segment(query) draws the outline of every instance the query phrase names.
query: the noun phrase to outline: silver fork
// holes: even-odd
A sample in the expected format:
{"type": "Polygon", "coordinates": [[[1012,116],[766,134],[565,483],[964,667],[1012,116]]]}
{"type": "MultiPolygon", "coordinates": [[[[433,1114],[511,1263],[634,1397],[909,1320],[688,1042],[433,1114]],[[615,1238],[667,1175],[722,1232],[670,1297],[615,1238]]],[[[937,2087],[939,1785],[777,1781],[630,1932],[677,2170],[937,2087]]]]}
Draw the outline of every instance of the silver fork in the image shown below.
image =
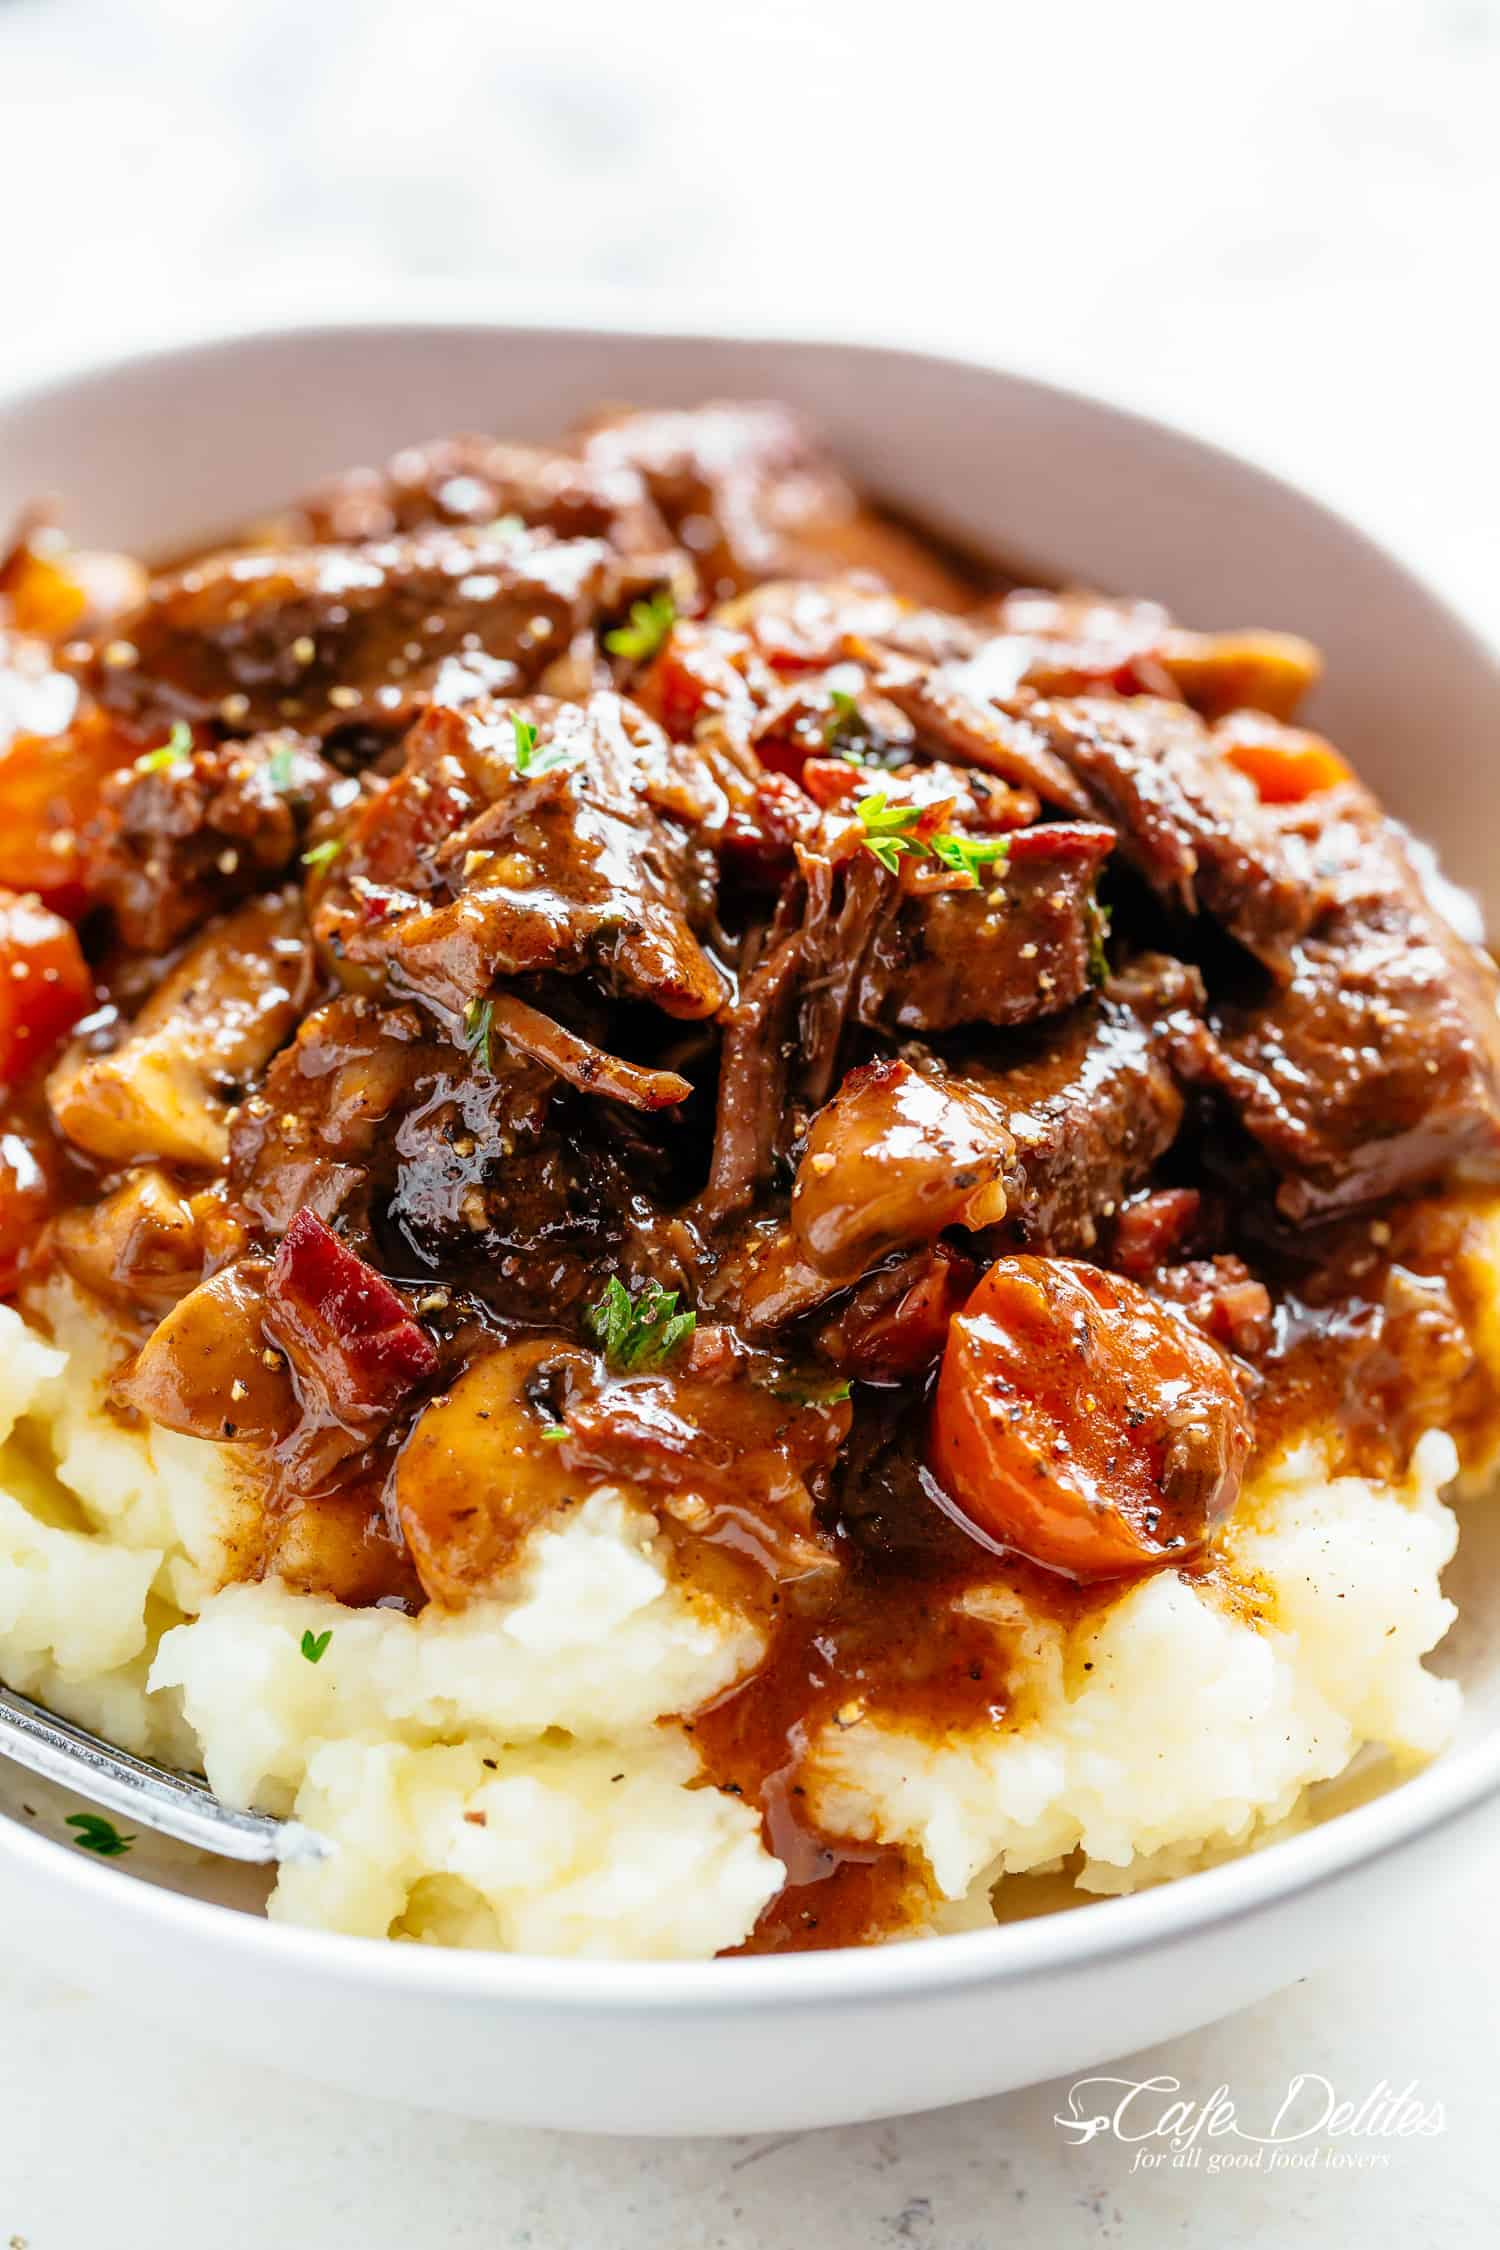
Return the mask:
{"type": "Polygon", "coordinates": [[[222,1857],[253,1863],[308,1862],[326,1859],[332,1848],[324,1838],[296,1822],[227,1807],[216,1798],[203,1779],[142,1760],[46,1710],[22,1694],[0,1685],[0,1756],[143,1826],[222,1857]]]}

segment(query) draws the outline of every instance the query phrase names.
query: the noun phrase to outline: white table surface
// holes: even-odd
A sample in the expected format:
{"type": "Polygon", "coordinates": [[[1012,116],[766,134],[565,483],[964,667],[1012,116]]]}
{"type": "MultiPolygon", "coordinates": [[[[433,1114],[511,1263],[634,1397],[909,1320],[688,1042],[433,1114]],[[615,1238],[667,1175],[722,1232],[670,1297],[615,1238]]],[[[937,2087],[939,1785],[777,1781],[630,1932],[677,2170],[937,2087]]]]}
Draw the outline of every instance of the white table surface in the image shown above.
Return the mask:
{"type": "MultiPolygon", "coordinates": [[[[1262,0],[1252,12],[1157,4],[1016,9],[762,0],[753,12],[658,0],[646,11],[578,0],[532,9],[392,1],[0,0],[0,203],[6,223],[0,377],[182,323],[458,280],[498,312],[589,311],[613,304],[681,318],[891,335],[1016,359],[1129,397],[1236,441],[1355,509],[1500,631],[1500,487],[1493,272],[1500,199],[1500,9],[1490,0],[1262,0]]],[[[1106,2136],[1076,2148],[1052,2122],[1061,2086],[864,2129],[728,2142],[606,2142],[481,2126],[350,2100],[165,2037],[34,1969],[0,1958],[0,2240],[50,2250],[221,2250],[286,2241],[321,2249],[530,2244],[532,2250],[931,2246],[1341,2244],[1494,2238],[1500,1956],[1493,1870],[1457,1865],[1442,1898],[1417,1898],[1383,1954],[1340,1963],[1246,2014],[1120,2068],[1172,2074],[1197,2101],[1224,2083],[1245,2112],[1274,2106],[1294,2072],[1321,2072],[1345,2100],[1412,2081],[1448,2118],[1441,2137],[1374,2144],[1379,2168],[1204,2176],[1200,2168],[1133,2173],[1133,2151],[1106,2136]]]]}

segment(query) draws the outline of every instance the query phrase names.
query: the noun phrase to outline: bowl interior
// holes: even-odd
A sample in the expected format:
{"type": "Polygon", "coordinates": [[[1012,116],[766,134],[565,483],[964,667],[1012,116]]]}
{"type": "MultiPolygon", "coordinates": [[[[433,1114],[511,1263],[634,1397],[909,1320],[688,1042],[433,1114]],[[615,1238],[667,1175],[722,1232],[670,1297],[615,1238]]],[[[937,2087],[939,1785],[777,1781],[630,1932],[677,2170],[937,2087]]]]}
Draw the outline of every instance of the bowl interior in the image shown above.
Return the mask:
{"type": "MultiPolygon", "coordinates": [[[[1339,517],[1249,465],[1159,425],[1043,384],[954,361],[854,346],[408,323],[283,332],[178,350],[64,380],[0,405],[0,525],[35,496],[55,494],[77,539],[154,553],[180,550],[274,506],[320,476],[439,432],[470,428],[545,438],[604,399],[687,404],[715,395],[778,395],[809,411],[858,480],[920,520],[1041,577],[1157,596],[1190,625],[1278,625],[1305,633],[1321,645],[1329,666],[1314,711],[1392,808],[1436,846],[1449,872],[1478,895],[1491,927],[1500,923],[1500,889],[1485,817],[1496,801],[1491,744],[1500,730],[1500,670],[1490,652],[1431,594],[1339,517]]],[[[1436,1663],[1466,1685],[1465,1740],[1500,1729],[1500,1514],[1481,1503],[1467,1508],[1463,1547],[1446,1583],[1462,1614],[1436,1663]]],[[[244,1909],[259,1907],[264,1878],[145,1836],[120,1873],[244,1909]]],[[[56,1836],[78,1800],[0,1764],[0,1810],[56,1836]]]]}

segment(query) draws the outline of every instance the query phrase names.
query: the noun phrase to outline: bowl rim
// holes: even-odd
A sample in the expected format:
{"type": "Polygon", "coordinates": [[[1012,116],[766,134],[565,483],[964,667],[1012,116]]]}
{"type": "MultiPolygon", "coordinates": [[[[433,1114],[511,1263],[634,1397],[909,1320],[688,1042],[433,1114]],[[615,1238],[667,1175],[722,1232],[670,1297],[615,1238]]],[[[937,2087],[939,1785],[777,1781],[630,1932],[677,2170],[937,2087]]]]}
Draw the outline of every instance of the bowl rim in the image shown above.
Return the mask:
{"type": "MultiPolygon", "coordinates": [[[[700,2009],[737,2014],[831,2003],[857,2007],[974,1985],[1021,1984],[1038,1975],[1121,1960],[1278,1907],[1437,1835],[1500,1794],[1499,1729],[1448,1751],[1376,1796],[1301,1833],[1251,1848],[1220,1864],[1145,1888],[974,1932],[814,1952],[682,1961],[515,1954],[404,1943],[303,1928],[111,1870],[0,1812],[0,1852],[85,1910],[101,1906],[131,1916],[144,1934],[189,1936],[256,1961],[270,1955],[294,1972],[320,1971],[326,1980],[464,2001],[670,2015],[700,2009]]],[[[104,353],[74,352],[0,389],[0,422],[63,393],[96,391],[124,373],[197,360],[207,372],[250,347],[362,335],[377,349],[382,335],[416,330],[571,341],[640,336],[668,347],[740,344],[766,350],[963,369],[1126,427],[1142,442],[1184,445],[1214,474],[1246,478],[1322,515],[1347,543],[1364,550],[1416,604],[1438,612],[1500,683],[1500,645],[1461,608],[1330,500],[1186,420],[1145,411],[1127,398],[964,349],[925,349],[865,336],[839,338],[777,327],[691,327],[671,319],[591,307],[588,319],[502,319],[481,310],[473,292],[442,288],[305,318],[280,312],[245,321],[191,326],[104,353]]]]}

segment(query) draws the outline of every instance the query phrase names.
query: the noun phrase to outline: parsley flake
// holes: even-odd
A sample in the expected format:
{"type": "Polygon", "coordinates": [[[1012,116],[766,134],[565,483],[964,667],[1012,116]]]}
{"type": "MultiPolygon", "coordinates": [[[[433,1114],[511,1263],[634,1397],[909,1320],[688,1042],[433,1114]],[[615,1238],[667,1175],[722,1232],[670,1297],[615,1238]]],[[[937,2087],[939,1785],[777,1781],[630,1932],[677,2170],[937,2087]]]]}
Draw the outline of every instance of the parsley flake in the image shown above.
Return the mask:
{"type": "Polygon", "coordinates": [[[107,1818],[90,1812],[67,1816],[66,1824],[77,1832],[74,1841],[82,1848],[104,1858],[120,1857],[127,1853],[136,1839],[134,1835],[123,1835],[107,1818]]]}
{"type": "Polygon", "coordinates": [[[677,1312],[677,1292],[664,1290],[654,1279],[645,1283],[634,1300],[619,1279],[612,1276],[601,1299],[586,1312],[584,1322],[587,1333],[600,1346],[608,1366],[616,1373],[638,1372],[661,1366],[695,1330],[697,1316],[691,1311],[677,1312]]]}
{"type": "Polygon", "coordinates": [[[850,692],[836,688],[829,690],[831,709],[823,727],[823,742],[828,749],[840,751],[854,762],[862,762],[862,749],[875,739],[859,707],[856,697],[850,692]]]}
{"type": "Polygon", "coordinates": [[[480,1068],[488,1075],[493,1076],[492,1039],[493,1000],[486,998],[472,1001],[464,1008],[463,1029],[465,1042],[480,1068]]]}
{"type": "Polygon", "coordinates": [[[316,1665],[321,1659],[329,1645],[332,1637],[332,1628],[327,1628],[320,1634],[315,1635],[309,1630],[305,1630],[301,1636],[300,1649],[302,1656],[310,1663],[316,1665]]]}
{"type": "Polygon", "coordinates": [[[513,715],[512,724],[515,741],[515,765],[517,773],[525,777],[537,777],[572,762],[578,753],[551,744],[538,751],[538,729],[536,725],[513,715]]]}
{"type": "Polygon", "coordinates": [[[135,759],[133,770],[144,775],[168,770],[190,761],[194,750],[194,740],[191,727],[183,721],[173,723],[166,744],[135,759]]]}
{"type": "Polygon", "coordinates": [[[966,878],[971,887],[980,887],[980,869],[990,865],[1002,870],[1010,852],[1007,838],[977,838],[949,831],[928,839],[917,832],[926,808],[916,805],[889,805],[883,792],[861,799],[855,809],[864,829],[863,845],[887,872],[897,875],[903,856],[930,856],[966,878]]]}
{"type": "Polygon", "coordinates": [[[935,857],[952,869],[969,877],[978,885],[980,869],[988,865],[1003,870],[1009,855],[1009,844],[1006,838],[976,838],[955,833],[945,833],[933,838],[930,848],[935,857]]]}
{"type": "Polygon", "coordinates": [[[301,855],[301,864],[314,869],[324,868],[332,862],[343,849],[342,839],[328,839],[312,847],[301,855]]]}
{"type": "Polygon", "coordinates": [[[542,1427],[540,1434],[542,1441],[550,1443],[559,1442],[568,1436],[567,1424],[560,1422],[549,1422],[542,1427]]]}
{"type": "Polygon", "coordinates": [[[273,752],[267,764],[267,778],[270,786],[276,793],[284,795],[295,785],[295,756],[291,746],[282,743],[273,752]]]}
{"type": "Polygon", "coordinates": [[[1106,949],[1106,941],[1110,927],[1111,909],[1096,899],[1091,901],[1086,919],[1088,955],[1087,962],[1089,982],[1096,987],[1102,986],[1109,974],[1110,965],[1106,949]]]}
{"type": "Polygon", "coordinates": [[[770,1385],[773,1396],[807,1408],[822,1408],[846,1402],[851,1398],[851,1382],[845,1378],[825,1385],[794,1380],[786,1380],[770,1385]]]}
{"type": "Polygon", "coordinates": [[[884,792],[861,799],[855,808],[864,829],[863,844],[888,872],[896,874],[903,856],[922,853],[926,847],[914,832],[923,815],[923,807],[916,805],[889,806],[884,792]]]}
{"type": "Polygon", "coordinates": [[[670,591],[663,589],[647,598],[633,602],[630,607],[628,623],[609,632],[604,637],[604,645],[609,652],[634,662],[643,663],[655,655],[664,642],[676,620],[675,601],[670,591]]]}

